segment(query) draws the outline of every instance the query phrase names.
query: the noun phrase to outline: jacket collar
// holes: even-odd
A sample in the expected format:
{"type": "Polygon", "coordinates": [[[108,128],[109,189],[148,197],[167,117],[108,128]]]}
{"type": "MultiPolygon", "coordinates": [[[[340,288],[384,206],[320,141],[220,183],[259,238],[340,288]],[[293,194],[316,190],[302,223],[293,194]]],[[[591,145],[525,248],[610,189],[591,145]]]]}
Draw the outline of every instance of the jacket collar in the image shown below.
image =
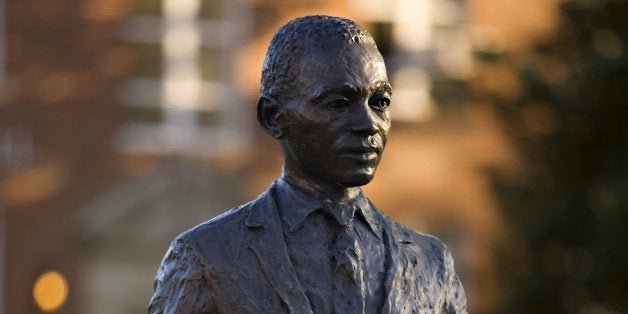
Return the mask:
{"type": "Polygon", "coordinates": [[[381,239],[383,223],[379,212],[373,204],[372,205],[361,190],[356,198],[349,203],[345,204],[339,204],[327,199],[322,199],[308,193],[297,186],[283,179],[278,179],[273,185],[276,191],[276,205],[280,210],[279,212],[288,231],[293,232],[301,228],[304,222],[309,215],[318,210],[331,209],[327,211],[341,225],[346,225],[348,221],[352,220],[355,213],[363,218],[366,224],[376,236],[381,239]]]}
{"type": "MultiPolygon", "coordinates": [[[[285,303],[291,313],[312,313],[311,307],[290,260],[283,233],[283,228],[279,214],[276,193],[277,183],[273,182],[268,190],[262,194],[250,204],[250,210],[245,222],[250,231],[249,238],[249,247],[253,252],[272,287],[285,303]],[[274,243],[274,247],[269,247],[270,243],[274,243]]],[[[405,263],[400,260],[403,250],[399,247],[413,243],[412,237],[405,228],[401,228],[389,219],[383,219],[383,216],[373,204],[369,202],[370,211],[365,211],[364,217],[370,222],[377,221],[387,249],[387,263],[388,267],[385,282],[386,287],[392,287],[394,290],[388,291],[382,313],[394,313],[403,312],[399,306],[411,302],[408,295],[399,292],[406,289],[404,275],[405,263]]]]}

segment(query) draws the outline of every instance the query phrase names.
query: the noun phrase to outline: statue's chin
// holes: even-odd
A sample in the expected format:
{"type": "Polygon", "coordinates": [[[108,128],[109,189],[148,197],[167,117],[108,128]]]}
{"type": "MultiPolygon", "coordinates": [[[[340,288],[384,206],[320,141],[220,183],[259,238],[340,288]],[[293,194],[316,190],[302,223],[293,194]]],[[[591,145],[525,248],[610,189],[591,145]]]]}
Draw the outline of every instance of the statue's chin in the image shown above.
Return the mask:
{"type": "Polygon", "coordinates": [[[374,177],[374,172],[372,173],[358,173],[350,175],[345,178],[340,182],[343,186],[348,187],[356,187],[363,186],[371,182],[374,177]]]}

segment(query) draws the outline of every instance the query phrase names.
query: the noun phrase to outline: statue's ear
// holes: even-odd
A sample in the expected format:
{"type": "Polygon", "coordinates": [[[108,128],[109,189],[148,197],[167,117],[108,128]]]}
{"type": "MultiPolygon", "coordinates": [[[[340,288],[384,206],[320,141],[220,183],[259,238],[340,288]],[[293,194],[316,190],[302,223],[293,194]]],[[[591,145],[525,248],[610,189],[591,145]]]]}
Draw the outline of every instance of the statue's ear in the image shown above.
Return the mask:
{"type": "Polygon", "coordinates": [[[260,96],[257,105],[257,117],[258,121],[264,130],[275,139],[280,139],[284,134],[282,125],[280,120],[282,115],[280,106],[278,102],[275,98],[266,96],[260,96]]]}

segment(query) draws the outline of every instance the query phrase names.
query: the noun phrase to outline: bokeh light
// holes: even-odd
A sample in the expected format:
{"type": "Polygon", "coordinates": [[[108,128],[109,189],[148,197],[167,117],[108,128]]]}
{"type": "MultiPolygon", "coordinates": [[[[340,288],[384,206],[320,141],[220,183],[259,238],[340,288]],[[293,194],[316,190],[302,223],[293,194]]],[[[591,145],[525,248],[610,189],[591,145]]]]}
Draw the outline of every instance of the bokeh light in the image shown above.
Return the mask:
{"type": "Polygon", "coordinates": [[[37,305],[42,311],[49,312],[53,311],[61,307],[67,299],[69,289],[67,281],[63,275],[55,270],[45,272],[39,276],[34,285],[33,290],[33,297],[37,305]]]}

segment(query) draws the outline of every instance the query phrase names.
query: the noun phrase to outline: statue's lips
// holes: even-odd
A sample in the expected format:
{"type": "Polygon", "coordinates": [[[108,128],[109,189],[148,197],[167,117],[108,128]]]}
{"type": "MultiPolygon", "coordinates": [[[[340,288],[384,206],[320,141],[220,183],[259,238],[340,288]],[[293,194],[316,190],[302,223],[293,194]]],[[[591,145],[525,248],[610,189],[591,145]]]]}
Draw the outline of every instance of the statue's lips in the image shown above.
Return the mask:
{"type": "Polygon", "coordinates": [[[350,159],[358,162],[365,163],[372,162],[377,160],[380,150],[379,148],[375,147],[360,147],[358,148],[344,149],[339,153],[339,157],[344,158],[350,159]]]}

